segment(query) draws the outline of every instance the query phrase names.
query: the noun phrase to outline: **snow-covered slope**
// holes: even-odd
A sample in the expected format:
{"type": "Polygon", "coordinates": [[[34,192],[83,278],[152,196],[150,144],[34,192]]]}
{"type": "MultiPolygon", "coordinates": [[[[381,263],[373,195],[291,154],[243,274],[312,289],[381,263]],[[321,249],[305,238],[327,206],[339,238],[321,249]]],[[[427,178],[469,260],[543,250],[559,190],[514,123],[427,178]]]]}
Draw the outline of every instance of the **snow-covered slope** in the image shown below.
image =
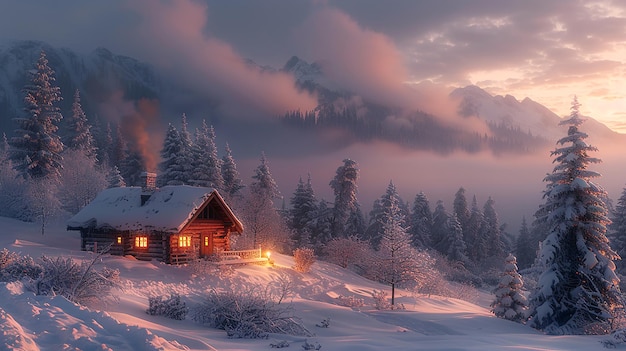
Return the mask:
{"type": "MultiPolygon", "coordinates": [[[[77,306],[60,297],[35,296],[18,283],[0,283],[0,350],[250,350],[271,350],[270,344],[283,339],[291,344],[290,349],[299,350],[305,338],[274,334],[269,339],[245,340],[227,338],[225,332],[201,326],[189,320],[179,321],[145,314],[148,296],[180,293],[191,306],[210,288],[264,285],[281,277],[290,279],[293,287],[292,304],[296,314],[315,335],[308,342],[322,344],[322,350],[504,350],[603,350],[599,341],[608,338],[600,336],[546,336],[526,326],[496,318],[486,308],[490,298],[488,294],[482,295],[480,305],[445,297],[414,295],[401,290],[399,300],[407,309],[402,311],[377,311],[372,307],[371,290],[388,289],[329,263],[316,262],[311,273],[301,274],[292,270],[293,261],[290,256],[274,254],[275,265],[239,267],[232,274],[195,276],[190,268],[171,266],[156,262],[144,262],[122,257],[104,256],[101,264],[119,269],[125,288],[118,302],[103,307],[104,311],[96,311],[77,306]],[[363,299],[366,305],[355,309],[339,306],[337,297],[341,295],[363,299]],[[330,328],[315,327],[324,319],[330,319],[330,328]]],[[[1,218],[0,246],[36,257],[42,254],[70,256],[76,259],[91,259],[91,253],[78,251],[79,240],[74,233],[65,231],[62,224],[49,226],[45,235],[41,236],[38,225],[1,218]]]]}

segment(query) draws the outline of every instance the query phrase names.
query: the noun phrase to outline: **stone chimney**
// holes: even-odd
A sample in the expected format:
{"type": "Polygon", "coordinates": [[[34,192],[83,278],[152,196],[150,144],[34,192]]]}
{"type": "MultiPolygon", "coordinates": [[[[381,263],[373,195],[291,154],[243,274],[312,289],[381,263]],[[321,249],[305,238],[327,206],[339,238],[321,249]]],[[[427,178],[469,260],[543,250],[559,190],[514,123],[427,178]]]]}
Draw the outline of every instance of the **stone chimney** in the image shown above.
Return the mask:
{"type": "Polygon", "coordinates": [[[156,188],[156,180],[157,174],[150,172],[143,172],[139,175],[142,182],[141,206],[143,206],[149,199],[156,188]]]}

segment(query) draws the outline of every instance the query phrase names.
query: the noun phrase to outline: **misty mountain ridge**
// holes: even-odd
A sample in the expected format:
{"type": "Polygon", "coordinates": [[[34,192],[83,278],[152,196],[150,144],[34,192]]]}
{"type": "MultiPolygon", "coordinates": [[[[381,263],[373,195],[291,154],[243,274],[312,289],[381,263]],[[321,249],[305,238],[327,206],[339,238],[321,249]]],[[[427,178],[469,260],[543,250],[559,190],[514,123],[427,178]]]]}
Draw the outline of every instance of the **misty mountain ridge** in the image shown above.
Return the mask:
{"type": "MultiPolygon", "coordinates": [[[[40,41],[13,41],[0,45],[0,131],[11,137],[15,125],[12,118],[23,116],[23,88],[29,83],[30,77],[28,72],[32,70],[43,49],[51,67],[55,72],[56,84],[60,88],[63,99],[59,104],[62,114],[67,117],[71,110],[74,92],[77,88],[81,94],[81,103],[92,125],[111,119],[116,120],[121,116],[105,116],[121,109],[122,101],[135,101],[143,98],[160,100],[165,94],[164,86],[158,73],[149,65],[129,57],[114,54],[105,48],[98,48],[85,55],[66,48],[57,48],[40,41]]],[[[66,118],[60,123],[66,123],[66,118]]]]}
{"type": "MultiPolygon", "coordinates": [[[[479,118],[487,123],[490,135],[454,128],[440,122],[438,117],[421,111],[404,111],[367,100],[351,92],[339,89],[324,74],[324,63],[309,63],[293,55],[281,69],[258,65],[253,60],[246,60],[246,64],[267,73],[283,72],[293,75],[298,88],[316,94],[319,104],[313,111],[288,111],[279,119],[287,126],[315,133],[329,130],[340,131],[336,146],[341,147],[356,141],[382,140],[411,148],[447,153],[457,150],[472,152],[487,150],[495,152],[530,152],[551,144],[564,133],[557,125],[561,118],[543,106],[527,98],[520,102],[511,96],[493,96],[476,86],[455,89],[449,96],[460,100],[459,113],[466,118],[479,118]]],[[[64,99],[59,106],[64,115],[70,114],[73,92],[78,88],[81,93],[81,103],[93,125],[97,120],[116,120],[125,116],[106,116],[112,113],[123,113],[121,109],[102,108],[108,105],[147,99],[159,101],[162,122],[177,120],[182,112],[200,111],[203,116],[215,114],[220,102],[209,101],[199,92],[186,90],[167,78],[151,65],[127,56],[118,55],[104,48],[99,48],[85,55],[66,48],[56,48],[40,41],[14,41],[0,45],[0,131],[10,136],[14,127],[13,118],[23,114],[23,89],[29,80],[28,71],[32,70],[41,50],[45,50],[50,66],[56,73],[56,82],[64,99]]],[[[614,137],[618,134],[591,118],[586,126],[590,134],[614,137]]],[[[240,123],[239,128],[247,128],[240,123]]]]}

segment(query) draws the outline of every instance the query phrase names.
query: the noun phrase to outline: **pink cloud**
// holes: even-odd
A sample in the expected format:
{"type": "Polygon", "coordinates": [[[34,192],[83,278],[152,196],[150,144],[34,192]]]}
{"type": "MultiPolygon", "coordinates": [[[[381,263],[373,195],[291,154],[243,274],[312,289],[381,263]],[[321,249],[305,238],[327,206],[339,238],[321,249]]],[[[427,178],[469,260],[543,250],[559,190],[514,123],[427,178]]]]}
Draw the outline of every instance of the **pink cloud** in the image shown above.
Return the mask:
{"type": "Polygon", "coordinates": [[[482,120],[474,119],[462,119],[457,115],[458,101],[451,100],[449,96],[450,88],[440,85],[425,82],[418,84],[408,84],[410,75],[403,54],[388,37],[382,34],[362,27],[349,16],[339,10],[324,6],[310,16],[295,33],[295,38],[301,45],[301,49],[309,60],[321,61],[324,74],[342,89],[354,92],[371,101],[402,109],[405,111],[395,116],[388,116],[387,121],[395,126],[410,125],[410,112],[418,109],[438,117],[440,121],[450,126],[482,133],[488,133],[488,129],[482,120]]]}
{"type": "Polygon", "coordinates": [[[207,19],[207,7],[191,0],[161,1],[140,0],[126,3],[129,7],[139,15],[135,30],[128,33],[134,43],[141,43],[127,49],[136,56],[148,61],[165,70],[185,86],[207,93],[207,97],[217,98],[226,105],[226,109],[275,115],[290,110],[300,109],[305,110],[313,108],[317,103],[316,98],[295,88],[293,77],[283,73],[263,72],[256,67],[246,64],[244,59],[229,45],[216,38],[203,34],[207,19]]]}

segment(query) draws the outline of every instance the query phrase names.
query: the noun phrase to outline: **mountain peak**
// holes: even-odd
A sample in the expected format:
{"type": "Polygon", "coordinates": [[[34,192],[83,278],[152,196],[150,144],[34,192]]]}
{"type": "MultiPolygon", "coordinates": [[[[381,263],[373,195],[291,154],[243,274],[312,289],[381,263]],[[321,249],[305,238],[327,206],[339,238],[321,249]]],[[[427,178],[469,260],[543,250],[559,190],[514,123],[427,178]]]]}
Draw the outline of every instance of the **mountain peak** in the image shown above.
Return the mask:
{"type": "Polygon", "coordinates": [[[292,56],[283,67],[281,71],[293,74],[297,81],[303,82],[308,81],[314,81],[322,75],[321,68],[319,64],[315,63],[310,64],[297,56],[292,56]]]}

